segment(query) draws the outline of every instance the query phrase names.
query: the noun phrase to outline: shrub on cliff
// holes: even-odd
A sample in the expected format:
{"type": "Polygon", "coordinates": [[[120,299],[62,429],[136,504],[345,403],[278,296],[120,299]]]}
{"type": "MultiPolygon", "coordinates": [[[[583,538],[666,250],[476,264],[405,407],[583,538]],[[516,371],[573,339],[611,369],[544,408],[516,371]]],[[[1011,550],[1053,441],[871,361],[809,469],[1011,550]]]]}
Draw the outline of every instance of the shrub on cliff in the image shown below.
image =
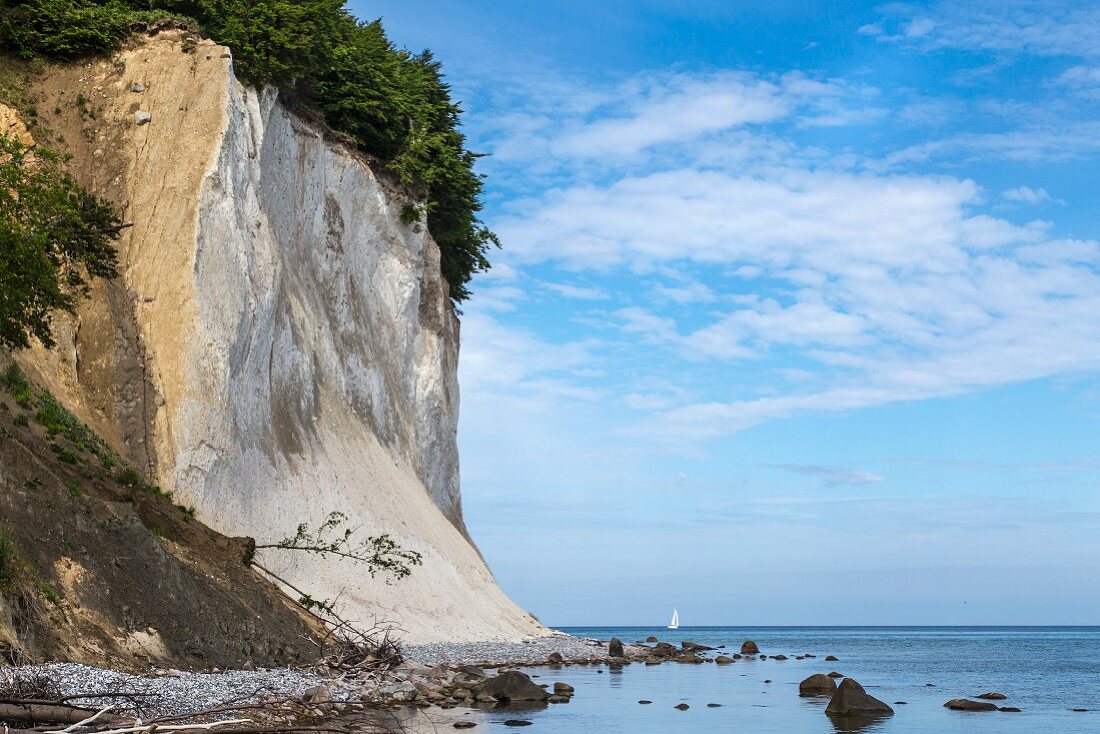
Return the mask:
{"type": "Polygon", "coordinates": [[[45,149],[32,149],[5,136],[0,136],[0,347],[26,348],[32,335],[48,346],[53,344],[50,325],[51,315],[56,310],[73,311],[76,297],[87,290],[89,278],[112,277],[116,274],[116,254],[112,243],[123,226],[116,211],[105,202],[91,195],[60,169],[57,156],[45,149]]]}
{"type": "MultiPolygon", "coordinates": [[[[233,48],[236,71],[254,84],[273,84],[283,92],[284,99],[320,115],[333,129],[349,135],[357,145],[425,197],[428,228],[441,249],[443,274],[449,282],[451,298],[460,303],[469,296],[468,283],[473,274],[489,268],[486,252],[499,241],[480,221],[482,178],[473,170],[478,155],[466,149],[460,126],[461,108],[453,101],[439,63],[427,52],[415,54],[392,45],[379,21],[361,23],[345,10],[341,0],[0,0],[0,44],[23,56],[42,55],[66,59],[116,49],[129,32],[129,23],[168,15],[193,19],[209,37],[233,48]]],[[[424,212],[408,209],[410,223],[424,212]]]]}

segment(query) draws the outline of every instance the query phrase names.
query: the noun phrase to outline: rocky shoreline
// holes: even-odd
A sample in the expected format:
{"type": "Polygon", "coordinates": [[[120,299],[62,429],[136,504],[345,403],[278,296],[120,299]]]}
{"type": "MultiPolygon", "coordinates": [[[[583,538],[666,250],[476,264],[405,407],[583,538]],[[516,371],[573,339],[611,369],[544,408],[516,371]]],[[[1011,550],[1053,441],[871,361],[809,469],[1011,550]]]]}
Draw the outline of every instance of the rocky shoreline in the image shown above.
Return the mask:
{"type": "MultiPolygon", "coordinates": [[[[2,669],[3,677],[45,679],[59,696],[106,695],[81,699],[80,705],[95,708],[108,705],[144,717],[192,715],[197,721],[214,710],[244,710],[255,720],[275,724],[295,724],[384,709],[431,710],[526,707],[569,702],[574,688],[564,680],[554,680],[544,672],[580,665],[600,665],[613,670],[630,664],[657,665],[668,663],[730,665],[743,659],[785,661],[786,654],[763,654],[752,641],[746,641],[738,651],[709,647],[685,641],[677,645],[650,638],[643,642],[604,641],[557,635],[521,642],[443,643],[406,646],[404,661],[390,670],[324,671],[297,668],[195,672],[155,669],[142,676],[73,663],[55,663],[2,669]],[[539,673],[524,673],[524,667],[541,667],[539,673]]],[[[870,696],[857,682],[835,671],[811,675],[799,685],[799,695],[829,697],[826,713],[835,716],[891,716],[892,707],[870,696]]],[[[1019,711],[990,703],[1005,696],[989,692],[978,697],[984,701],[951,700],[946,707],[966,711],[1019,711]]],[[[791,654],[796,660],[816,659],[816,654],[791,654]]],[[[837,658],[829,654],[821,662],[837,662],[837,658]]],[[[470,723],[454,722],[461,729],[470,723]]]]}

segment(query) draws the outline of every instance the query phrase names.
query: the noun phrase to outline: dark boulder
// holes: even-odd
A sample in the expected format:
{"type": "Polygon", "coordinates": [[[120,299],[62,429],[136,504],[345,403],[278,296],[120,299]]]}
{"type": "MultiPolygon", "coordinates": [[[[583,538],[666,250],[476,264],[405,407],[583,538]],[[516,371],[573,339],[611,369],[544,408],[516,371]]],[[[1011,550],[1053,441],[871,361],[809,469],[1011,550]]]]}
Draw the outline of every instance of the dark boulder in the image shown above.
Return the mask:
{"type": "Polygon", "coordinates": [[[492,696],[498,700],[515,701],[545,701],[548,697],[547,692],[537,685],[524,673],[517,671],[507,671],[485,681],[477,686],[474,690],[475,695],[483,694],[492,696]]]}
{"type": "Polygon", "coordinates": [[[998,709],[1002,712],[1017,713],[1021,712],[1021,709],[1016,707],[1001,707],[998,709]]]}
{"type": "Polygon", "coordinates": [[[683,710],[687,710],[691,707],[686,703],[682,703],[677,705],[673,708],[683,711],[683,710]]]}
{"type": "Polygon", "coordinates": [[[799,692],[801,696],[832,696],[837,690],[837,685],[835,680],[821,673],[812,675],[804,680],[799,685],[799,692]]]}
{"type": "Polygon", "coordinates": [[[1003,693],[993,692],[989,692],[978,695],[974,697],[978,699],[989,700],[1005,700],[1009,697],[1003,693]]]}
{"type": "Polygon", "coordinates": [[[788,657],[782,654],[772,656],[772,660],[784,661],[788,659],[788,657]]]}
{"type": "Polygon", "coordinates": [[[648,643],[654,643],[658,642],[658,638],[654,636],[648,636],[645,641],[648,643]]]}
{"type": "Polygon", "coordinates": [[[664,642],[658,642],[652,649],[652,654],[661,657],[671,657],[680,653],[680,650],[671,644],[664,642]]]}
{"type": "Polygon", "coordinates": [[[722,665],[728,665],[734,663],[734,659],[724,655],[720,655],[715,658],[715,663],[722,665]]]}
{"type": "Polygon", "coordinates": [[[895,712],[889,705],[868,694],[860,684],[853,679],[848,678],[841,683],[826,709],[827,714],[835,716],[855,716],[870,717],[891,716],[895,712]]]}
{"type": "Polygon", "coordinates": [[[619,638],[611,638],[608,648],[610,657],[616,657],[620,658],[625,656],[623,644],[619,638]]]}
{"type": "Polygon", "coordinates": [[[842,674],[836,671],[831,671],[833,672],[827,673],[828,677],[833,678],[842,678],[846,677],[842,674]]]}
{"type": "Polygon", "coordinates": [[[827,661],[834,662],[840,660],[834,655],[829,655],[824,659],[827,661]]]}
{"type": "Polygon", "coordinates": [[[564,658],[560,653],[556,652],[552,652],[548,657],[548,662],[552,665],[559,665],[564,662],[564,658]]]}
{"type": "Polygon", "coordinates": [[[688,641],[681,641],[681,648],[686,651],[696,652],[699,651],[707,651],[714,650],[715,648],[688,641]]]}
{"type": "Polygon", "coordinates": [[[981,712],[996,711],[998,707],[992,703],[984,701],[975,701],[967,699],[953,699],[944,704],[944,707],[957,711],[981,712]]]}
{"type": "Polygon", "coordinates": [[[757,645],[754,641],[749,640],[744,642],[741,647],[741,653],[746,655],[750,654],[754,655],[759,653],[759,649],[757,645]]]}

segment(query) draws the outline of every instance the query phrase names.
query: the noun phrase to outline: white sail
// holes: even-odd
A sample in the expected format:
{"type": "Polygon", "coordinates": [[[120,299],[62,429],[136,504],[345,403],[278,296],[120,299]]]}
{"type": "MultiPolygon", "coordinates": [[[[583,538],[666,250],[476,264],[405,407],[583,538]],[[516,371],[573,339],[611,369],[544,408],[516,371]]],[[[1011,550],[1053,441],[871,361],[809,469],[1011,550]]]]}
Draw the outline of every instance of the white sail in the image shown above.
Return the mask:
{"type": "Polygon", "coordinates": [[[667,627],[669,629],[678,629],[679,625],[678,610],[674,608],[671,621],[667,627]]]}

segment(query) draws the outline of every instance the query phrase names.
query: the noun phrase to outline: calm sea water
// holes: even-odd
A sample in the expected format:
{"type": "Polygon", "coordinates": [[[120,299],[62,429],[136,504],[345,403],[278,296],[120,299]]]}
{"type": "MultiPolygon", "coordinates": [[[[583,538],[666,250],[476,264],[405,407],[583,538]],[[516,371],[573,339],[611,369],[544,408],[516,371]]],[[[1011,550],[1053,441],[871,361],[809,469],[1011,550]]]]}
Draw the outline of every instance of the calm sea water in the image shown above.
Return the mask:
{"type": "Polygon", "coordinates": [[[722,731],[769,734],[831,734],[855,731],[886,734],[1100,733],[1100,627],[944,628],[683,627],[676,632],[661,628],[600,628],[564,628],[572,635],[605,639],[616,636],[629,643],[653,635],[676,644],[684,639],[737,652],[744,639],[755,640],[763,653],[791,655],[788,661],[739,661],[729,666],[664,664],[658,666],[630,665],[617,672],[594,666],[529,669],[539,683],[566,682],[577,688],[573,701],[530,711],[493,710],[459,714],[478,723],[475,732],[517,731],[502,724],[507,719],[528,719],[532,734],[716,732],[722,731]],[[859,681],[873,695],[894,706],[894,717],[853,728],[824,715],[825,700],[799,698],[797,684],[811,673],[836,670],[859,681]],[[1010,698],[1002,704],[1022,708],[1022,713],[961,713],[942,708],[946,700],[991,691],[1006,693],[1010,698]],[[794,654],[816,653],[817,659],[794,660],[794,654]],[[829,653],[841,658],[839,662],[824,662],[829,653]],[[690,704],[686,712],[672,708],[679,703],[690,704]],[[1083,714],[1070,711],[1073,707],[1091,709],[1083,714]],[[638,705],[640,699],[652,700],[652,705],[638,705]]]}

